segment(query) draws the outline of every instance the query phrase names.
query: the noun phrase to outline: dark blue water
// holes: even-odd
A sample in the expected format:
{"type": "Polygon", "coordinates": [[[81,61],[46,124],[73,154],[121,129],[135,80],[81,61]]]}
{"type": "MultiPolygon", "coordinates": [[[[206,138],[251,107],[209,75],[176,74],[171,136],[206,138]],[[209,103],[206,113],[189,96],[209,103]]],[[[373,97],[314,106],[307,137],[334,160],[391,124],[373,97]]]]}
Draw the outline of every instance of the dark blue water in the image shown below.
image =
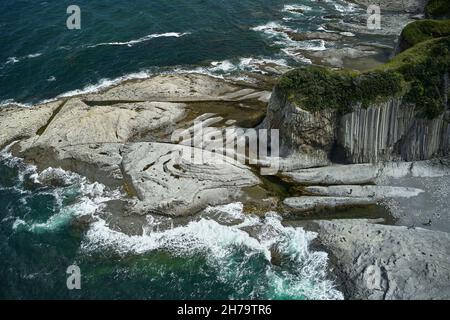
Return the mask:
{"type": "Polygon", "coordinates": [[[154,72],[177,67],[190,68],[201,66],[209,66],[212,61],[237,60],[241,58],[274,58],[287,59],[289,63],[299,63],[281,51],[286,44],[269,37],[263,32],[252,29],[274,21],[296,30],[315,30],[326,21],[322,19],[322,15],[336,13],[336,4],[341,11],[349,7],[343,1],[277,0],[201,0],[180,1],[160,0],[104,0],[100,1],[84,0],[75,1],[81,10],[81,30],[70,30],[66,27],[67,9],[74,1],[58,0],[39,1],[31,0],[1,0],[0,5],[0,102],[11,100],[23,103],[33,103],[91,85],[96,85],[103,79],[113,79],[141,71],[154,72]],[[309,9],[302,15],[282,11],[286,4],[307,5],[309,9]],[[181,37],[169,36],[151,37],[176,32],[181,37]]]}
{"type": "Polygon", "coordinates": [[[211,208],[203,216],[193,217],[189,223],[178,224],[169,218],[154,216],[147,223],[141,235],[127,235],[117,231],[108,225],[104,204],[117,196],[116,192],[71,173],[50,169],[38,174],[35,168],[24,163],[4,151],[0,155],[0,299],[236,299],[337,299],[343,297],[327,277],[327,255],[322,252],[312,252],[307,248],[314,235],[297,228],[283,226],[279,217],[274,213],[261,218],[244,215],[240,203],[217,208],[211,208]],[[72,291],[67,288],[67,268],[75,264],[81,269],[81,289],[72,291]],[[245,228],[253,228],[257,238],[250,237],[245,228]],[[83,217],[91,217],[90,224],[81,223],[83,217]],[[272,258],[274,245],[276,249],[276,264],[272,258]]]}
{"type": "MultiPolygon", "coordinates": [[[[334,299],[343,297],[328,279],[326,253],[309,251],[308,247],[314,235],[299,228],[284,227],[275,213],[264,218],[244,216],[238,203],[224,208],[210,208],[209,214],[192,218],[191,223],[166,227],[174,222],[154,216],[140,236],[130,236],[116,231],[106,223],[107,210],[106,203],[118,197],[118,192],[70,173],[55,170],[38,174],[36,169],[2,151],[0,155],[0,298],[45,298],[228,299],[334,299]],[[66,288],[66,268],[73,264],[79,265],[82,273],[82,290],[71,291],[66,288]],[[245,228],[253,228],[258,237],[250,237],[245,228]],[[90,224],[82,223],[87,216],[90,224]]],[[[179,1],[160,0],[112,1],[79,0],[75,3],[81,7],[81,30],[67,30],[66,25],[66,9],[73,1],[1,0],[0,8],[0,102],[34,103],[79,89],[92,89],[118,78],[147,76],[161,71],[194,70],[217,73],[237,72],[252,67],[254,61],[275,60],[280,63],[292,65],[304,63],[302,58],[291,54],[289,40],[273,31],[279,26],[299,30],[317,30],[325,21],[323,15],[352,9],[341,1],[227,0],[201,0],[179,1]],[[304,14],[286,12],[285,5],[308,5],[304,14]]],[[[305,45],[321,47],[323,43],[310,43],[305,45]]]]}

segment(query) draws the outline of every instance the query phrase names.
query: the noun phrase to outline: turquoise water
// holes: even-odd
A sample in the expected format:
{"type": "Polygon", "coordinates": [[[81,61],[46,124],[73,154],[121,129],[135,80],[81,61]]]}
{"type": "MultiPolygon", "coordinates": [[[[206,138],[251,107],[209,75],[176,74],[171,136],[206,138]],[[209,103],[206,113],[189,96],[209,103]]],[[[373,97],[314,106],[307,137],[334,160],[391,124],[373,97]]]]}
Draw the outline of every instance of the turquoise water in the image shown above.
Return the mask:
{"type": "MultiPolygon", "coordinates": [[[[81,10],[81,30],[68,30],[66,26],[66,9],[74,1],[58,0],[39,1],[29,0],[1,0],[0,8],[0,102],[35,103],[71,91],[107,83],[106,79],[112,80],[121,77],[181,68],[192,69],[199,67],[211,68],[211,63],[227,61],[243,68],[249,67],[243,58],[266,59],[283,59],[290,64],[300,64],[301,60],[283,51],[288,44],[284,37],[274,37],[256,28],[272,23],[296,30],[316,30],[327,21],[321,16],[339,11],[352,13],[355,9],[339,0],[334,1],[242,0],[192,0],[188,1],[158,0],[105,0],[99,1],[83,0],[75,1],[81,10]],[[300,15],[284,10],[288,4],[301,5],[308,10],[300,15]]],[[[231,67],[222,64],[215,71],[220,72],[231,67]]]]}
{"type": "MultiPolygon", "coordinates": [[[[108,215],[106,203],[120,196],[118,190],[111,190],[71,173],[50,169],[42,173],[2,150],[0,154],[0,298],[58,298],[187,299],[341,299],[342,295],[327,278],[328,259],[326,253],[310,251],[309,246],[315,235],[298,228],[284,226],[276,212],[262,217],[244,216],[240,203],[209,209],[188,222],[180,223],[161,217],[150,217],[142,234],[130,236],[116,231],[106,223],[108,215]],[[82,269],[82,290],[69,291],[66,286],[66,268],[75,263],[82,269]],[[91,224],[82,223],[88,217],[91,224]]],[[[356,10],[342,1],[222,0],[158,1],[151,0],[121,1],[106,1],[78,0],[82,15],[81,30],[71,31],[66,28],[66,8],[72,1],[1,0],[0,8],[0,105],[13,101],[24,104],[34,103],[78,90],[91,91],[127,78],[144,77],[153,73],[193,70],[210,73],[231,74],[254,69],[257,62],[270,61],[290,65],[306,63],[303,57],[292,53],[294,44],[275,31],[279,26],[300,30],[317,30],[326,22],[321,16],[341,11],[351,14],[356,10]],[[306,13],[300,14],[286,11],[286,5],[302,6],[306,13]]],[[[311,42],[302,45],[319,51],[324,43],[311,42]]]]}
{"type": "Polygon", "coordinates": [[[121,195],[117,191],[109,190],[97,183],[90,183],[80,176],[60,170],[49,169],[39,174],[35,168],[24,163],[6,152],[1,152],[0,160],[0,298],[29,299],[75,299],[80,298],[89,299],[341,299],[342,295],[328,278],[327,271],[328,259],[326,253],[310,251],[308,247],[315,235],[298,228],[283,226],[277,213],[271,213],[262,218],[242,214],[242,204],[236,203],[208,209],[188,222],[180,223],[164,217],[150,216],[142,233],[135,235],[126,235],[109,226],[105,204],[121,195]],[[74,264],[81,268],[81,290],[68,291],[66,284],[66,269],[74,264]],[[85,216],[92,218],[90,226],[79,222],[85,216]]]}

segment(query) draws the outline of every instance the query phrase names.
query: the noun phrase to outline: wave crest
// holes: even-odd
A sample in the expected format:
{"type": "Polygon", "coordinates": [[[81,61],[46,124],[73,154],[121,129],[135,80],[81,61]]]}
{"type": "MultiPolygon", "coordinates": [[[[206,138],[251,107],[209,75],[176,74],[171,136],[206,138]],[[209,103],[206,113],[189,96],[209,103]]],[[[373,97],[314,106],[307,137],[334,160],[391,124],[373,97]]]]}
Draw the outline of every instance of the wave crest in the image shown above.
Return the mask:
{"type": "Polygon", "coordinates": [[[128,41],[124,42],[108,42],[92,45],[86,46],[89,48],[93,48],[101,46],[126,46],[131,47],[137,44],[151,40],[156,38],[167,37],[173,37],[178,38],[190,34],[190,32],[179,33],[175,32],[170,32],[166,33],[154,34],[147,35],[138,39],[128,41]]]}

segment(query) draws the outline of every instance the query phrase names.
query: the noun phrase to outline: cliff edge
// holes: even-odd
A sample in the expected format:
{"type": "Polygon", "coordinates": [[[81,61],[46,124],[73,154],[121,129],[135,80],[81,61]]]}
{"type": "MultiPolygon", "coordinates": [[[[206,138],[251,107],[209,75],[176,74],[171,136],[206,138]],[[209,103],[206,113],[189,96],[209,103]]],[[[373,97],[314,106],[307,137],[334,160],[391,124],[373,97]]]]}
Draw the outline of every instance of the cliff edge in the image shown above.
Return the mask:
{"type": "Polygon", "coordinates": [[[416,161],[447,155],[450,150],[450,111],[448,101],[450,61],[450,37],[446,36],[421,42],[398,55],[386,64],[364,73],[346,70],[335,70],[317,66],[309,66],[286,73],[275,87],[269,106],[265,124],[268,128],[279,129],[284,156],[290,153],[311,154],[325,164],[329,159],[347,163],[363,163],[394,160],[416,161]]]}

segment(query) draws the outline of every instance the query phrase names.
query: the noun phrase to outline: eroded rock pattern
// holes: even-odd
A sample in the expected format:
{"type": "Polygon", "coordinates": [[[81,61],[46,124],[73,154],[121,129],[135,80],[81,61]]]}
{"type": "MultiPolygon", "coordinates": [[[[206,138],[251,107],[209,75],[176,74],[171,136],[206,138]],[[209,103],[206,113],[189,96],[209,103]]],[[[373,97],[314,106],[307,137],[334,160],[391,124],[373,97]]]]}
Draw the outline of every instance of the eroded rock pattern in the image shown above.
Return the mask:
{"type": "Polygon", "coordinates": [[[137,194],[140,201],[134,204],[131,210],[142,214],[153,213],[175,216],[184,215],[197,212],[207,206],[229,202],[238,198],[243,188],[253,186],[259,183],[259,179],[245,166],[227,157],[216,157],[211,152],[187,146],[180,145],[153,143],[138,143],[127,145],[123,151],[123,169],[137,194]],[[199,161],[193,161],[194,153],[198,153],[199,161]]]}

